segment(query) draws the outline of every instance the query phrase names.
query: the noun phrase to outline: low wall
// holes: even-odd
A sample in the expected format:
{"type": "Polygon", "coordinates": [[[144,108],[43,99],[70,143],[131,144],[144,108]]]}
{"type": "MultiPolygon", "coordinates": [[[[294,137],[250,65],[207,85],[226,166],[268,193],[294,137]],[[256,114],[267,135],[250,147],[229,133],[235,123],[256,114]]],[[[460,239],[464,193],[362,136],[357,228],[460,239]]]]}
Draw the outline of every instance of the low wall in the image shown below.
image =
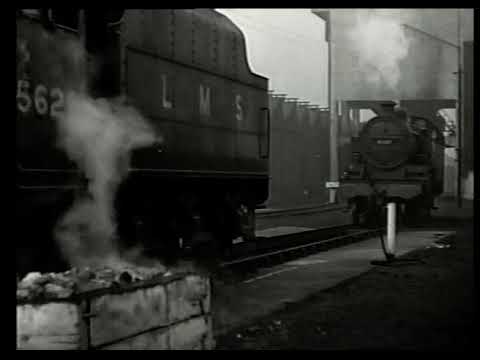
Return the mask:
{"type": "Polygon", "coordinates": [[[138,284],[127,289],[105,289],[70,299],[38,303],[27,303],[17,304],[17,349],[56,349],[60,350],[93,349],[114,350],[118,349],[139,350],[155,349],[159,350],[170,349],[174,350],[213,349],[215,345],[212,334],[210,282],[208,278],[195,274],[174,275],[155,282],[146,284],[138,284]]]}

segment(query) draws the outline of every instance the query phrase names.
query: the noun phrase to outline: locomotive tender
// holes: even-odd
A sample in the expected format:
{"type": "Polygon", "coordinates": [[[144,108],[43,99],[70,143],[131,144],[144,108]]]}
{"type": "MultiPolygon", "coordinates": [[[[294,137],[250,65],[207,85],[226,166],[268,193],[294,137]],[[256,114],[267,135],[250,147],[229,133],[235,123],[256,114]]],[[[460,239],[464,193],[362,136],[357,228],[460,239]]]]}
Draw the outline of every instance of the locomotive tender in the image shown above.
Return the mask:
{"type": "MultiPolygon", "coordinates": [[[[410,223],[424,219],[430,215],[430,211],[434,206],[434,198],[443,192],[444,153],[445,143],[443,135],[444,121],[439,117],[417,116],[399,106],[393,101],[351,101],[350,106],[354,108],[370,108],[376,115],[363,124],[351,138],[350,156],[345,170],[341,178],[340,195],[354,207],[353,216],[353,223],[372,226],[377,224],[381,215],[380,206],[389,200],[402,205],[403,221],[410,223]]],[[[432,100],[430,101],[405,101],[413,110],[417,107],[432,108],[432,115],[435,109],[453,105],[447,100],[432,100]]]]}
{"type": "Polygon", "coordinates": [[[129,174],[121,186],[115,200],[119,229],[127,247],[141,240],[145,248],[153,253],[177,252],[179,248],[206,239],[225,250],[238,235],[250,240],[254,235],[254,212],[268,197],[269,118],[268,103],[268,79],[252,73],[247,62],[244,35],[228,18],[210,9],[91,11],[49,9],[45,11],[17,11],[17,214],[23,234],[17,252],[17,266],[25,271],[55,271],[64,266],[59,264],[52,233],[59,216],[70,206],[78,189],[85,188],[85,180],[76,167],[56,145],[55,117],[63,116],[65,93],[80,86],[87,67],[89,76],[88,80],[90,96],[108,98],[124,94],[145,117],[163,142],[146,148],[135,150],[132,155],[129,174]],[[77,55],[70,45],[74,41],[81,41],[93,62],[77,55]]]}

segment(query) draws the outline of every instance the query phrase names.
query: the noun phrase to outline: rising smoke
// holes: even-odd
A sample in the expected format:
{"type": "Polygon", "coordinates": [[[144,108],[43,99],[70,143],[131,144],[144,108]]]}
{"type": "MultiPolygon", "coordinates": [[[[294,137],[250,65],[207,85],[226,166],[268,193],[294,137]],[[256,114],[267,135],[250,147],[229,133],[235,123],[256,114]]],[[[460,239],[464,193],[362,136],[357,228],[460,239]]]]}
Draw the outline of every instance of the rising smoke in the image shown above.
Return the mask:
{"type": "Polygon", "coordinates": [[[152,129],[138,111],[132,107],[125,105],[123,99],[93,99],[84,92],[70,90],[66,95],[64,116],[58,119],[58,144],[77,165],[89,181],[86,195],[77,199],[70,210],[61,218],[55,230],[55,236],[67,261],[73,266],[78,267],[88,266],[92,267],[113,265],[121,262],[118,246],[114,212],[114,198],[119,185],[128,173],[132,150],[152,144],[158,140],[152,129]]]}
{"type": "Polygon", "coordinates": [[[352,30],[348,34],[355,54],[358,58],[360,67],[368,82],[378,87],[384,84],[391,89],[396,89],[399,83],[401,77],[400,62],[408,56],[410,45],[410,40],[406,35],[400,22],[396,21],[393,17],[381,16],[365,10],[357,10],[356,15],[356,21],[352,30]]]}

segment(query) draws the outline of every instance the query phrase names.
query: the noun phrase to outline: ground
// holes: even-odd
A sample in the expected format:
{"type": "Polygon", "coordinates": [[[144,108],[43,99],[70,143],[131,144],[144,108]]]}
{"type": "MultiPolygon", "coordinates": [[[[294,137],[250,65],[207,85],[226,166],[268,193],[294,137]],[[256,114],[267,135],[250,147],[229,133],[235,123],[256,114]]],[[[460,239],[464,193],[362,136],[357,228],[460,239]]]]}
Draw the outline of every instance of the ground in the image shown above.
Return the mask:
{"type": "Polygon", "coordinates": [[[474,297],[473,240],[473,225],[462,222],[457,228],[456,236],[447,240],[451,247],[420,249],[407,255],[408,259],[415,258],[417,262],[390,267],[378,266],[367,272],[327,290],[316,293],[301,302],[287,305],[283,309],[255,322],[234,330],[216,339],[218,349],[312,349],[317,350],[348,349],[404,349],[427,350],[467,350],[474,347],[474,324],[476,312],[474,297]]]}

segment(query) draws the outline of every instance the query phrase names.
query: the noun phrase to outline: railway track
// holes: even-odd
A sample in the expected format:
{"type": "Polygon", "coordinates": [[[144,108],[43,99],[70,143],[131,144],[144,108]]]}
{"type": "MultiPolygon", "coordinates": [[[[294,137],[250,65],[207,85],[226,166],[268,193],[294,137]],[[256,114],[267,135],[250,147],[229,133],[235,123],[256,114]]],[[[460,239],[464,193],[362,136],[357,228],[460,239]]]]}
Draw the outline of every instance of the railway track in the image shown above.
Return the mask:
{"type": "MultiPolygon", "coordinates": [[[[219,264],[221,268],[225,269],[242,268],[253,268],[265,266],[270,266],[296,259],[297,258],[360,241],[373,236],[378,236],[380,232],[385,230],[385,228],[366,229],[358,228],[352,225],[345,225],[333,227],[323,228],[284,235],[274,236],[267,239],[259,238],[257,242],[253,243],[246,243],[236,249],[235,255],[219,264]]],[[[457,221],[449,219],[433,219],[430,223],[407,227],[401,226],[402,230],[415,230],[419,231],[432,228],[436,228],[443,222],[441,229],[450,229],[457,221]]]]}
{"type": "Polygon", "coordinates": [[[249,253],[234,257],[225,261],[220,264],[220,268],[224,269],[241,268],[251,268],[274,265],[312,254],[363,240],[369,237],[378,235],[381,229],[360,229],[349,226],[342,226],[340,227],[319,229],[292,234],[276,236],[268,239],[268,243],[275,243],[275,245],[270,247],[266,244],[261,248],[262,239],[258,241],[257,247],[256,251],[250,251],[249,253]]]}

